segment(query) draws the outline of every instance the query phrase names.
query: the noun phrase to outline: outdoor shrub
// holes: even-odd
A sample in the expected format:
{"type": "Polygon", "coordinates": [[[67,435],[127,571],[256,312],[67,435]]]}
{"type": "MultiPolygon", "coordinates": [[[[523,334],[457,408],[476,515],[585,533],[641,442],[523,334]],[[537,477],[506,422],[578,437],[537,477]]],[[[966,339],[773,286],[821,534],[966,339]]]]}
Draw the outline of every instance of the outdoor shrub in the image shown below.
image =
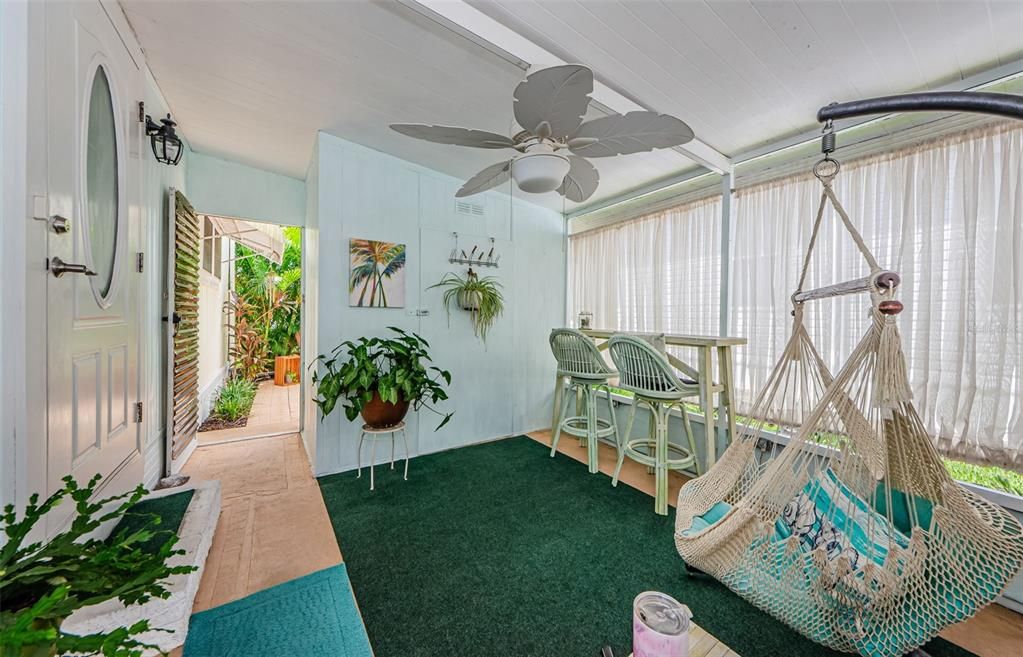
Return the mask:
{"type": "Polygon", "coordinates": [[[220,419],[231,422],[247,416],[251,409],[257,390],[257,384],[247,379],[239,377],[227,381],[222,388],[214,405],[213,415],[220,419]]]}

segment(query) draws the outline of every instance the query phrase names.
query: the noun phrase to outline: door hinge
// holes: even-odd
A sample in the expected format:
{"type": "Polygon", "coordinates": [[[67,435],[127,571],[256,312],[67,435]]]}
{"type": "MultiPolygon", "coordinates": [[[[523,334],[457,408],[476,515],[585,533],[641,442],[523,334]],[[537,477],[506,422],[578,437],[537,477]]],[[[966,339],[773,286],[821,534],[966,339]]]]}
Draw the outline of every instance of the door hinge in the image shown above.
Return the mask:
{"type": "Polygon", "coordinates": [[[143,101],[138,101],[138,121],[141,123],[145,123],[145,107],[143,101]]]}
{"type": "Polygon", "coordinates": [[[135,403],[134,415],[134,419],[135,423],[141,423],[143,419],[143,402],[140,401],[135,403]]]}
{"type": "Polygon", "coordinates": [[[144,272],[144,252],[137,252],[136,257],[136,272],[140,273],[144,272]]]}

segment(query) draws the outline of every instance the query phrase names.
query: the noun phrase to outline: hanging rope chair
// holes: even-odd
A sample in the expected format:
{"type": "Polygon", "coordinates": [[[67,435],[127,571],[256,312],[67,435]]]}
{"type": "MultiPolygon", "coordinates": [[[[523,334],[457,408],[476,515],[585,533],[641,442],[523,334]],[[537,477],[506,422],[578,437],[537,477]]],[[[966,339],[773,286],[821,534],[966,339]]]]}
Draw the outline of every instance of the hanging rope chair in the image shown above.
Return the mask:
{"type": "Polygon", "coordinates": [[[831,188],[840,166],[828,156],[813,168],[823,188],[793,304],[793,329],[786,346],[735,440],[709,472],[685,484],[679,492],[675,537],[677,548],[687,565],[709,573],[743,597],[815,641],[837,650],[872,657],[898,657],[929,641],[946,626],[964,620],[995,599],[1023,564],[1023,527],[1004,510],[956,484],[948,474],[913,405],[896,318],[902,307],[895,297],[899,276],[880,268],[831,188]],[[831,375],[804,326],[804,305],[809,301],[860,291],[870,294],[869,327],[837,375],[831,375]],[[808,291],[802,291],[827,205],[831,205],[866,262],[868,277],[808,291]],[[771,455],[759,448],[781,433],[788,443],[771,455]]]}

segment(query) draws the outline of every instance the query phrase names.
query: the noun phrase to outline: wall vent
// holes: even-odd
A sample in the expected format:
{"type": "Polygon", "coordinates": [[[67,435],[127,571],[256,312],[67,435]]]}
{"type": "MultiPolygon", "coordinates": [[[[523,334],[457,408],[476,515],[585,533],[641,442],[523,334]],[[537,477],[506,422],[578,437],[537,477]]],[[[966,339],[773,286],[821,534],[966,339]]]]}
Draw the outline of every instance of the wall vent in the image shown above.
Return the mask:
{"type": "Polygon", "coordinates": [[[480,202],[460,200],[456,200],[456,214],[470,216],[481,217],[485,215],[485,208],[484,204],[480,202]]]}

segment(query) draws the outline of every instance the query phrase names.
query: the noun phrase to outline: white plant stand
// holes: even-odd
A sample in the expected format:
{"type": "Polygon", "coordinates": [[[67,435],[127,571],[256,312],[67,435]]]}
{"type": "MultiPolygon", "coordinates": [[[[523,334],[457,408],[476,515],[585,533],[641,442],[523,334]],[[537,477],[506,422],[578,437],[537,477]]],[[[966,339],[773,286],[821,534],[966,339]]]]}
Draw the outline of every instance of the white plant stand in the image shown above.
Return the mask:
{"type": "Polygon", "coordinates": [[[405,422],[402,421],[393,426],[384,428],[375,428],[368,425],[363,425],[358,448],[357,464],[358,470],[357,478],[361,478],[361,455],[364,442],[368,437],[371,441],[370,474],[370,491],[375,490],[374,468],[375,462],[375,450],[377,439],[390,437],[391,442],[391,450],[390,469],[394,469],[395,440],[397,432],[401,432],[405,453],[404,480],[408,479],[409,452],[408,448],[405,422]]]}

